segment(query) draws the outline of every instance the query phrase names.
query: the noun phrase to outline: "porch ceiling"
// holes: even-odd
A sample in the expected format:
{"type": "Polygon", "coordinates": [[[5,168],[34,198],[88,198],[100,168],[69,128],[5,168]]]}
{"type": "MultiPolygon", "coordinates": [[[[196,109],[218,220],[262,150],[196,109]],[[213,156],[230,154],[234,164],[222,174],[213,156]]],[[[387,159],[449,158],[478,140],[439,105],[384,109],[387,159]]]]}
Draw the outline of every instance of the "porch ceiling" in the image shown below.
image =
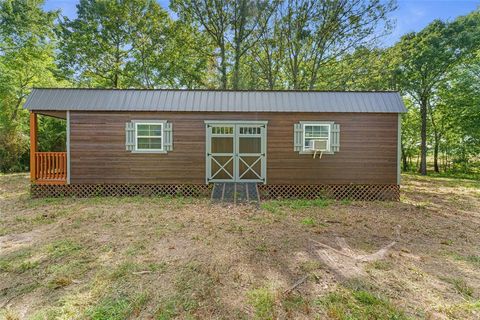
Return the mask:
{"type": "Polygon", "coordinates": [[[53,117],[61,119],[66,120],[66,111],[39,111],[35,110],[34,112],[41,115],[53,117]]]}

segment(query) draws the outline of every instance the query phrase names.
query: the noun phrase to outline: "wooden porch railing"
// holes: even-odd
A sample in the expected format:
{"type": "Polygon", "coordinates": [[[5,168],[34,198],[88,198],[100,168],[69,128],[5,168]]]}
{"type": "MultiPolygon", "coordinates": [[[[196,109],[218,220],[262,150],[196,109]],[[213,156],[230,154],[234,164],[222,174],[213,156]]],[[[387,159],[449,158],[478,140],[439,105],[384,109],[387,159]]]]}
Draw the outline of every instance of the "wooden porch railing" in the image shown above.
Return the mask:
{"type": "Polygon", "coordinates": [[[35,152],[35,183],[40,184],[65,184],[67,177],[67,165],[66,152],[35,152]]]}

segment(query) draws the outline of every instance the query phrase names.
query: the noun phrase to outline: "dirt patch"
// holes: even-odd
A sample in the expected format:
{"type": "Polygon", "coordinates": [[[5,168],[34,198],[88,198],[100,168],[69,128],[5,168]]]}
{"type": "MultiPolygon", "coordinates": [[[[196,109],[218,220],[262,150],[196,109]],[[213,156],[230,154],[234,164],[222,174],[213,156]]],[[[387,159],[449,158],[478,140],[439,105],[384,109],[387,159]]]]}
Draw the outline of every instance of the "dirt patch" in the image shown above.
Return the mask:
{"type": "Polygon", "coordinates": [[[353,250],[346,242],[345,238],[337,238],[335,240],[340,249],[337,249],[323,243],[311,240],[313,249],[312,251],[314,256],[336,274],[339,281],[344,281],[357,278],[362,278],[367,276],[365,269],[365,264],[384,260],[389,249],[395,245],[395,242],[392,242],[375,252],[369,254],[353,250]]]}
{"type": "Polygon", "coordinates": [[[46,237],[54,231],[54,229],[58,227],[57,225],[48,225],[46,226],[42,226],[36,229],[29,232],[22,233],[16,234],[8,234],[0,237],[0,255],[6,255],[10,253],[21,249],[26,247],[35,245],[39,243],[43,243],[46,237]]]}

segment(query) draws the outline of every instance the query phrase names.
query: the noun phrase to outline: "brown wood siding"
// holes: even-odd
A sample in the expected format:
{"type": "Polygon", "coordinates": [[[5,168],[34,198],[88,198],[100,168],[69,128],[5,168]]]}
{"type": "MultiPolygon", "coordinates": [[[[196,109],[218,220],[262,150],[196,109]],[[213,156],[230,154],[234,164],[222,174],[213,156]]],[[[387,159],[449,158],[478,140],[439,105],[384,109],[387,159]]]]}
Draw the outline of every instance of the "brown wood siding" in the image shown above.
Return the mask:
{"type": "Polygon", "coordinates": [[[267,120],[267,184],[397,184],[397,114],[347,113],[206,113],[176,112],[77,112],[71,111],[71,184],[125,184],[205,184],[205,127],[204,120],[267,120]],[[293,124],[303,120],[333,121],[340,124],[340,152],[330,155],[323,155],[322,159],[313,159],[311,155],[301,155],[293,151],[293,124]],[[132,153],[125,150],[125,125],[127,121],[146,119],[167,120],[173,122],[173,150],[167,154],[132,153]]]}

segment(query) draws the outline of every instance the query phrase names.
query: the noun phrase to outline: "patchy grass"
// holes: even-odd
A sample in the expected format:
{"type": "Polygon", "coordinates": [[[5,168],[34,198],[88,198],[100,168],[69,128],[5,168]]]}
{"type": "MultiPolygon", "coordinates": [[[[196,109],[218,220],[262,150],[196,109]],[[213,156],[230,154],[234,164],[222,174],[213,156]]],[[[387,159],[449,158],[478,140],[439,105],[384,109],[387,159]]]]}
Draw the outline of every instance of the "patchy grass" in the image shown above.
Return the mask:
{"type": "Polygon", "coordinates": [[[316,303],[324,307],[327,315],[330,319],[346,320],[353,319],[389,319],[396,320],[407,319],[403,312],[399,310],[384,298],[364,290],[356,290],[340,289],[335,292],[330,293],[316,301],[316,303]]]}
{"type": "Polygon", "coordinates": [[[300,265],[300,269],[305,273],[310,273],[316,270],[323,268],[324,266],[320,261],[316,260],[309,260],[302,262],[300,265]]]}
{"type": "Polygon", "coordinates": [[[14,311],[8,308],[7,308],[3,310],[0,310],[0,317],[5,320],[20,320],[20,317],[17,312],[14,311]]]}
{"type": "Polygon", "coordinates": [[[39,261],[33,260],[32,258],[32,254],[31,250],[20,250],[11,254],[0,257],[0,272],[15,273],[20,274],[25,272],[29,270],[35,269],[39,265],[39,261]]]}
{"type": "Polygon", "coordinates": [[[289,294],[282,299],[281,303],[284,310],[287,315],[287,316],[291,317],[295,314],[300,313],[307,314],[307,315],[311,313],[310,304],[311,302],[307,299],[306,299],[300,294],[289,294]]]}
{"type": "Polygon", "coordinates": [[[448,316],[453,319],[467,319],[474,315],[473,319],[478,319],[478,315],[480,315],[480,300],[475,301],[467,301],[460,303],[451,305],[447,307],[441,309],[448,316]]]}
{"type": "Polygon", "coordinates": [[[133,296],[113,297],[108,297],[102,300],[96,305],[92,307],[86,311],[86,315],[89,319],[96,320],[122,320],[132,316],[138,315],[140,313],[141,309],[148,301],[148,295],[144,293],[140,293],[133,296]]]}
{"type": "Polygon", "coordinates": [[[251,290],[252,291],[247,292],[247,296],[249,304],[254,308],[254,314],[256,319],[262,319],[266,320],[275,318],[275,293],[271,289],[263,287],[264,288],[259,288],[251,290]]]}
{"type": "Polygon", "coordinates": [[[370,263],[369,267],[377,270],[381,270],[386,271],[391,270],[393,269],[393,265],[391,261],[383,260],[378,260],[370,263]]]}
{"type": "Polygon", "coordinates": [[[190,262],[182,267],[179,271],[174,280],[174,285],[176,290],[175,294],[165,299],[161,303],[157,311],[157,319],[171,319],[176,317],[187,318],[194,315],[203,305],[208,304],[209,300],[215,297],[214,286],[217,281],[207,268],[197,262],[190,262]]]}
{"type": "Polygon", "coordinates": [[[401,202],[373,202],[317,200],[283,200],[262,202],[261,207],[212,205],[208,200],[179,197],[89,198],[31,199],[28,195],[28,176],[21,174],[0,176],[0,318],[13,319],[277,319],[478,319],[480,314],[480,284],[479,271],[480,187],[478,181],[445,177],[426,177],[405,174],[401,202]],[[397,240],[384,259],[358,265],[367,272],[362,279],[345,279],[319,259],[311,240],[336,247],[335,237],[342,237],[355,252],[369,254],[397,240]],[[302,278],[307,279],[287,294],[283,292],[302,278]]]}
{"type": "Polygon", "coordinates": [[[456,254],[453,254],[454,258],[459,261],[464,261],[471,264],[471,265],[475,267],[480,268],[480,255],[470,255],[464,256],[456,254]]]}
{"type": "Polygon", "coordinates": [[[467,298],[469,298],[473,297],[474,289],[468,285],[464,279],[460,278],[452,278],[446,277],[448,278],[443,278],[443,280],[451,284],[457,292],[467,298]]]}
{"type": "Polygon", "coordinates": [[[79,244],[67,239],[63,239],[54,242],[48,246],[48,252],[51,256],[53,258],[59,258],[71,255],[82,249],[82,246],[79,244]]]}
{"type": "Polygon", "coordinates": [[[302,218],[301,222],[303,225],[312,227],[316,225],[316,222],[314,218],[308,217],[303,219],[302,218]]]}
{"type": "Polygon", "coordinates": [[[261,203],[261,207],[266,210],[273,213],[278,213],[290,209],[296,210],[300,209],[317,208],[324,208],[330,205],[332,201],[328,199],[317,199],[313,200],[297,199],[291,200],[273,200],[261,203]]]}
{"type": "Polygon", "coordinates": [[[428,176],[423,176],[418,173],[412,173],[404,174],[404,176],[412,178],[419,181],[429,182],[433,179],[443,184],[442,185],[450,187],[462,187],[467,188],[480,189],[480,173],[473,173],[469,174],[463,173],[457,173],[453,174],[449,173],[436,173],[430,172],[428,176]]]}

